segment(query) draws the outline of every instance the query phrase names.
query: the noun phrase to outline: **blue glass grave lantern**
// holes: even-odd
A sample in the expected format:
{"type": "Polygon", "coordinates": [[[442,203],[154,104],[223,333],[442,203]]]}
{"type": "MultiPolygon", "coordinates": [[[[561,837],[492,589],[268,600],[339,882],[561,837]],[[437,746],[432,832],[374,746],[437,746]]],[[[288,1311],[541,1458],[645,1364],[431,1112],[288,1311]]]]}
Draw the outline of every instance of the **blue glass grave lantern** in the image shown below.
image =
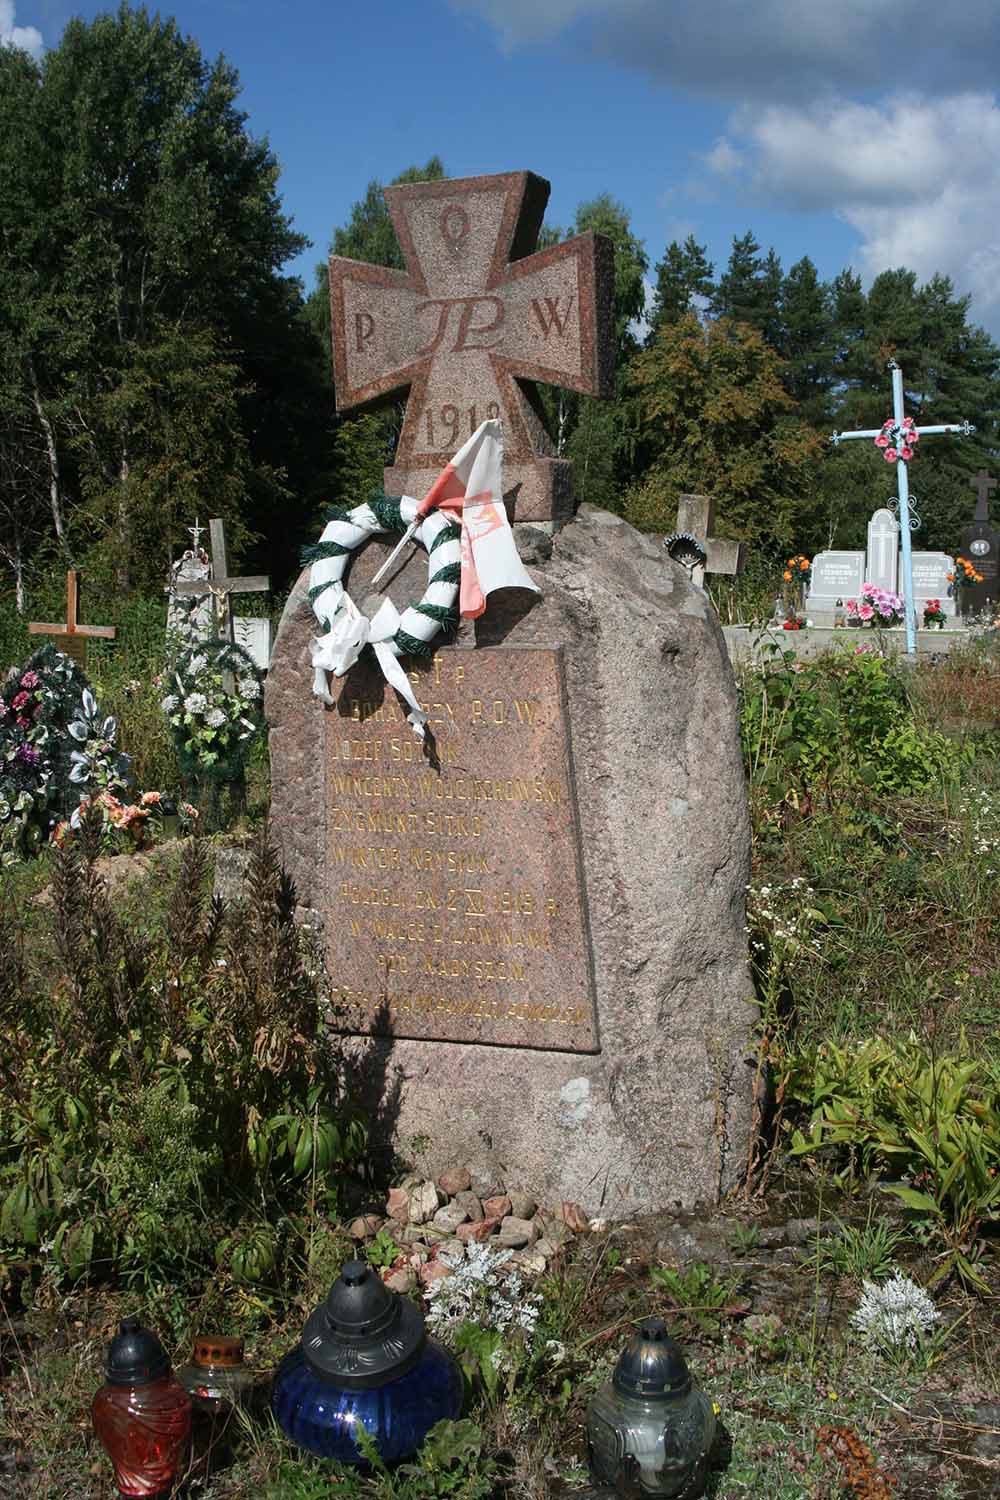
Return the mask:
{"type": "Polygon", "coordinates": [[[410,1300],[391,1292],[368,1264],[349,1260],[325,1301],[308,1317],[301,1342],[281,1362],[274,1377],[271,1404],[277,1423],[296,1444],[320,1457],[356,1464],[364,1461],[354,1438],[359,1422],[375,1440],[383,1460],[390,1464],[415,1453],[432,1427],[440,1420],[457,1418],[462,1404],[462,1380],[457,1364],[447,1352],[427,1336],[422,1313],[410,1300]]]}

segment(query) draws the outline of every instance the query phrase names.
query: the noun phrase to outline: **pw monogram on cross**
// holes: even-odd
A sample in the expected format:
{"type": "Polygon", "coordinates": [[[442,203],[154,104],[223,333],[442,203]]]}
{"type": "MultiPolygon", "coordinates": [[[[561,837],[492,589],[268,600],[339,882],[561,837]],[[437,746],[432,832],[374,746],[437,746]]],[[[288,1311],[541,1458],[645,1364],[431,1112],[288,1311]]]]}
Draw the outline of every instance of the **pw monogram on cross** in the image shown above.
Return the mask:
{"type": "Polygon", "coordinates": [[[404,272],[331,256],[329,275],[337,407],[342,410],[368,404],[409,386],[409,398],[393,468],[386,470],[385,491],[423,497],[442,468],[483,420],[499,417],[504,425],[504,493],[514,500],[516,519],[569,519],[569,465],[553,456],[534,381],[609,397],[613,373],[613,248],[605,238],[587,233],[533,254],[550,186],[532,173],[522,172],[393,187],[384,193],[408,268],[404,272]]]}

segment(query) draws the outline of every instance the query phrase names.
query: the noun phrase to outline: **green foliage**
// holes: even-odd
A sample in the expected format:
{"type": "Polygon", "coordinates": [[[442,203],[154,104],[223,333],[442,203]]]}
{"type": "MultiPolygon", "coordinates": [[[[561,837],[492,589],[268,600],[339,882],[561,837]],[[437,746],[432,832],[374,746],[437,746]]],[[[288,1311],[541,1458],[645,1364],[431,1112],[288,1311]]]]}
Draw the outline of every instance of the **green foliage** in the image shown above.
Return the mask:
{"type": "Polygon", "coordinates": [[[911,1240],[908,1231],[881,1220],[874,1222],[874,1206],[871,1207],[866,1225],[860,1226],[838,1223],[838,1234],[820,1240],[811,1256],[803,1262],[804,1266],[848,1277],[859,1284],[865,1280],[887,1276],[895,1266],[899,1247],[911,1240]]]}
{"type": "Polygon", "coordinates": [[[382,1227],[377,1234],[364,1245],[364,1255],[369,1264],[381,1268],[387,1268],[393,1265],[403,1252],[395,1240],[390,1230],[382,1227]]]}
{"type": "Polygon", "coordinates": [[[720,318],[703,327],[692,314],[677,323],[663,323],[652,343],[633,360],[630,373],[638,420],[637,461],[643,475],[625,497],[625,517],[644,530],[672,531],[680,492],[710,493],[730,534],[761,546],[792,546],[806,508],[811,468],[820,448],[816,437],[794,414],[793,403],[782,386],[782,363],[759,332],[745,324],[720,318]]]}
{"type": "Polygon", "coordinates": [[[878,1173],[909,1180],[904,1186],[891,1181],[885,1188],[941,1235],[947,1253],[938,1278],[953,1268],[969,1281],[983,1285],[974,1263],[982,1248],[983,1229],[1000,1221],[1000,1080],[989,1075],[964,1043],[956,1053],[938,1056],[913,1034],[900,1043],[877,1035],[849,1048],[826,1043],[808,1050],[791,1070],[788,1091],[811,1111],[807,1129],[793,1132],[791,1146],[793,1155],[812,1155],[826,1147],[836,1148],[842,1181],[878,1173]]]}
{"type": "Polygon", "coordinates": [[[717,1329],[736,1288],[734,1282],[718,1277],[711,1266],[703,1262],[693,1262],[684,1270],[655,1266],[650,1269],[650,1280],[653,1288],[666,1295],[675,1312],[688,1316],[694,1325],[707,1333],[717,1329]]]}
{"type": "Polygon", "coordinates": [[[899,670],[879,654],[841,652],[806,662],[773,646],[761,667],[744,672],[741,687],[741,733],[745,759],[752,783],[771,799],[831,792],[832,788],[852,785],[882,793],[913,794],[956,776],[972,752],[938,731],[924,728],[915,721],[899,670]]]}
{"type": "Polygon", "coordinates": [[[338,1174],[364,1150],[365,1130],[342,1096],[335,1054],[319,1034],[320,1012],[308,939],[294,919],[295,898],[263,830],[252,849],[246,905],[226,913],[208,894],[209,860],[204,842],[188,840],[160,911],[136,913],[109,892],[94,863],[101,831],[88,813],[76,844],[52,857],[52,930],[29,951],[17,938],[20,920],[9,893],[0,909],[15,964],[0,971],[0,1014],[19,1060],[17,1073],[6,1072],[0,1107],[0,1245],[15,1255],[43,1243],[60,1274],[74,1278],[112,1266],[118,1276],[151,1286],[194,1282],[217,1260],[235,1285],[267,1283],[294,1242],[293,1218],[307,1201],[315,1210],[336,1207],[338,1174]]]}
{"type": "Polygon", "coordinates": [[[375,1440],[360,1422],[356,1428],[357,1443],[364,1459],[367,1472],[332,1462],[320,1467],[306,1460],[287,1460],[280,1468],[277,1480],[264,1491],[264,1500],[324,1500],[331,1494],[331,1482],[342,1500],[471,1500],[491,1500],[497,1475],[496,1461],[485,1451],[484,1435],[475,1422],[444,1420],[432,1427],[416,1457],[390,1471],[381,1458],[375,1440]]]}

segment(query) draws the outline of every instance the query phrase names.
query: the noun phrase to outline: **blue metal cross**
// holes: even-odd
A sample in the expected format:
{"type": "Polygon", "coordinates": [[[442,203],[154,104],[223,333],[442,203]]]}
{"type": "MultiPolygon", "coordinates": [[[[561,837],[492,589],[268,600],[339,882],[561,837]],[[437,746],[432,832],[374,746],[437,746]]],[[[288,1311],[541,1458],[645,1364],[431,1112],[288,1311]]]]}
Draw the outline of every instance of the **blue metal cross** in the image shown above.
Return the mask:
{"type": "MultiPolygon", "coordinates": [[[[903,384],[901,368],[895,360],[890,360],[888,367],[892,373],[893,419],[896,433],[896,465],[903,568],[903,589],[907,655],[913,655],[915,651],[915,618],[909,502],[908,463],[900,451],[905,440],[903,384]]],[[[910,427],[909,431],[921,437],[926,435],[953,434],[968,436],[975,432],[975,427],[966,420],[960,423],[910,427]]],[[[831,440],[835,445],[845,440],[864,438],[873,440],[879,437],[883,428],[832,433],[831,440]]]]}

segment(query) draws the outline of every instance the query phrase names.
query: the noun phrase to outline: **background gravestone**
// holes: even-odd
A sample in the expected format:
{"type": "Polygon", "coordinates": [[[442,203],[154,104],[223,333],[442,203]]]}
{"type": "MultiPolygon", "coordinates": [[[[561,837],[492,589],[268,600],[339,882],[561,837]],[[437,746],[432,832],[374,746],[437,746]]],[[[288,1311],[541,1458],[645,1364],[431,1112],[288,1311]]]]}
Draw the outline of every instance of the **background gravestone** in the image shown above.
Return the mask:
{"type": "MultiPolygon", "coordinates": [[[[435,738],[426,758],[392,693],[363,661],[337,685],[332,709],[311,695],[314,624],[304,573],[288,602],[273,651],[266,703],[271,732],[272,825],[307,912],[323,927],[339,1026],[360,1035],[344,1044],[365,1058],[367,1102],[404,1156],[415,1136],[427,1142],[420,1161],[435,1171],[457,1160],[478,1162],[547,1203],[573,1198],[593,1212],[619,1213],[713,1200],[745,1171],[750,1127],[754,1009],[743,927],[750,833],[733,678],[715,608],[655,542],[612,515],[587,506],[555,537],[550,558],[526,558],[543,596],[526,614],[519,595],[493,596],[487,613],[413,674],[435,738]]],[[[398,608],[424,590],[427,558],[418,550],[391,589],[398,608]]],[[[372,542],[354,563],[350,592],[360,599],[390,543],[372,542]]]]}
{"type": "Polygon", "coordinates": [[[955,559],[944,552],[916,551],[912,555],[914,600],[918,623],[922,625],[922,611],[928,600],[937,599],[944,614],[949,617],[956,616],[956,601],[949,593],[950,585],[948,575],[954,573],[955,559]]]}
{"type": "Polygon", "coordinates": [[[1000,587],[998,576],[998,561],[1000,557],[1000,534],[989,520],[989,496],[996,483],[983,471],[974,481],[978,496],[974,521],[962,531],[960,552],[983,577],[983,583],[964,586],[958,591],[962,615],[973,615],[995,607],[1000,587]]]}
{"type": "Polygon", "coordinates": [[[891,593],[898,592],[899,568],[899,526],[890,509],[883,507],[874,512],[868,524],[867,533],[866,576],[864,581],[891,593]]]}
{"type": "Polygon", "coordinates": [[[816,554],[813,559],[808,593],[806,601],[806,612],[816,625],[832,624],[836,613],[838,598],[845,607],[848,599],[857,598],[865,581],[866,555],[863,551],[824,551],[816,554]]]}

